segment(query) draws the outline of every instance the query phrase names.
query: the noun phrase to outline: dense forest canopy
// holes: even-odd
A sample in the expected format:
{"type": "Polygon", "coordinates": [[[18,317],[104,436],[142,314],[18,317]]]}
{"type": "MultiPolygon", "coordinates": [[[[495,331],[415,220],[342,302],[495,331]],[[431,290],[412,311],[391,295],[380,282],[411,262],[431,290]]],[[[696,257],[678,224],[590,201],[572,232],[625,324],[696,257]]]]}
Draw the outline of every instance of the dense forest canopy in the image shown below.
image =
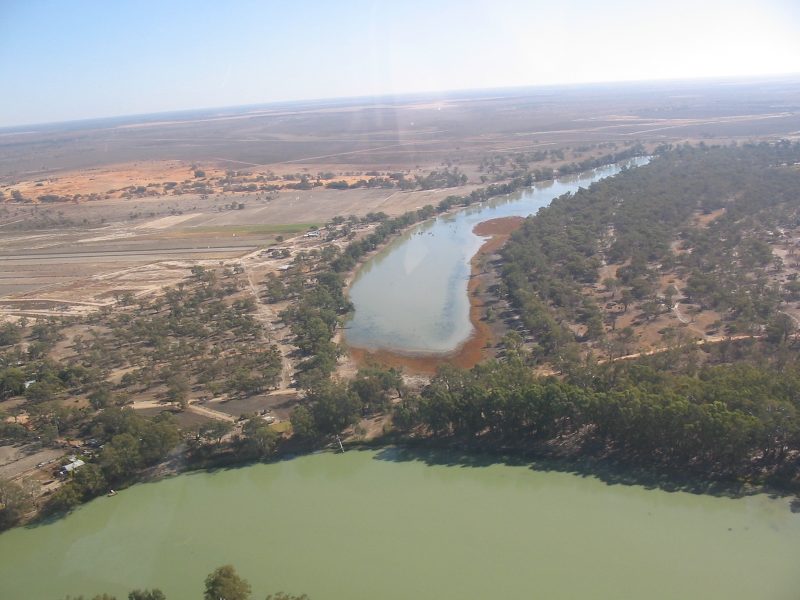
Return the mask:
{"type": "Polygon", "coordinates": [[[609,315],[586,288],[602,284],[620,293],[625,308],[634,303],[655,314],[668,307],[676,290],[660,291],[660,276],[669,275],[685,282],[685,299],[721,312],[731,331],[753,332],[773,319],[784,294],[797,292],[795,282],[780,286],[767,276],[779,263],[767,243],[799,223],[800,207],[800,144],[782,143],[719,147],[661,147],[650,163],[593,184],[590,188],[560,197],[528,219],[503,250],[502,278],[505,290],[525,329],[536,341],[542,360],[562,359],[575,341],[588,342],[599,348],[608,331],[609,315]],[[617,265],[615,279],[599,281],[604,265],[617,265]],[[707,228],[693,226],[693,219],[706,215],[714,216],[707,228]]]}
{"type": "Polygon", "coordinates": [[[773,483],[788,485],[797,478],[800,447],[800,366],[795,352],[787,359],[764,361],[763,355],[782,355],[778,347],[754,340],[736,349],[737,356],[733,364],[719,349],[703,352],[678,345],[657,357],[582,367],[565,379],[536,376],[518,355],[476,366],[473,370],[443,369],[418,396],[410,395],[395,409],[395,423],[402,428],[421,428],[438,438],[463,440],[485,449],[580,456],[612,457],[652,467],[659,466],[714,477],[741,476],[758,479],[768,476],[773,483]]]}

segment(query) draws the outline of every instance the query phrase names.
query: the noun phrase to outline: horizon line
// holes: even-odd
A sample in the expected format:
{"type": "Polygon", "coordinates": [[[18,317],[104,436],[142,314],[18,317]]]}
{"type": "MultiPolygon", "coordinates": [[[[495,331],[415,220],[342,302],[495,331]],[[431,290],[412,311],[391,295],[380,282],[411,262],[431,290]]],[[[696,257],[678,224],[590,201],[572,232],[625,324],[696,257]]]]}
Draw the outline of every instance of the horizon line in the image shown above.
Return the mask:
{"type": "Polygon", "coordinates": [[[635,84],[647,85],[652,84],[716,82],[755,82],[760,80],[777,79],[800,79],[800,71],[778,73],[741,75],[722,75],[650,79],[612,80],[600,80],[580,82],[564,82],[523,85],[495,86],[480,88],[456,88],[445,90],[431,90],[381,93],[346,96],[300,98],[275,100],[246,104],[173,109],[139,113],[129,113],[51,121],[32,122],[16,125],[0,125],[0,133],[7,135],[33,133],[40,133],[50,127],[89,124],[96,122],[118,120],[134,120],[193,113],[203,113],[215,111],[234,111],[248,108],[265,107],[308,103],[345,102],[389,100],[409,100],[414,97],[428,97],[483,92],[507,92],[554,88],[573,88],[599,86],[603,85],[616,86],[635,84]],[[27,128],[35,128],[35,131],[16,131],[27,128]]]}

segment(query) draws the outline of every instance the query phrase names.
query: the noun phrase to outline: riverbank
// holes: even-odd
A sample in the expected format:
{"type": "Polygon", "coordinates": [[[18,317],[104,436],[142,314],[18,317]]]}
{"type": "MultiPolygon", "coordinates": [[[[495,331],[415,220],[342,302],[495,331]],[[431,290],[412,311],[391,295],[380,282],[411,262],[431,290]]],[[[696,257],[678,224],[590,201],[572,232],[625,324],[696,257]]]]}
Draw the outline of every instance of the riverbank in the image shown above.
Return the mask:
{"type": "MultiPolygon", "coordinates": [[[[416,436],[392,432],[370,440],[344,440],[345,451],[393,451],[403,454],[416,455],[417,459],[432,465],[469,466],[488,466],[492,465],[525,466],[538,471],[565,473],[595,478],[609,485],[638,486],[670,492],[684,492],[736,499],[765,493],[773,497],[791,499],[793,510],[800,513],[800,490],[790,487],[782,487],[769,482],[720,476],[704,477],[703,473],[652,465],[627,459],[606,448],[582,448],[580,436],[566,438],[557,443],[538,441],[527,445],[513,446],[499,446],[490,440],[471,440],[455,437],[436,438],[429,435],[416,436]]],[[[330,451],[336,453],[339,449],[331,445],[330,451]]]]}
{"type": "MultiPolygon", "coordinates": [[[[780,485],[768,472],[755,470],[747,475],[734,476],[652,464],[640,457],[632,457],[609,446],[590,442],[582,431],[553,440],[529,439],[521,444],[503,444],[493,437],[475,438],[460,436],[437,437],[422,429],[398,430],[391,426],[390,413],[381,413],[342,433],[344,453],[361,450],[394,452],[416,455],[416,459],[429,465],[470,466],[525,466],[536,471],[557,472],[595,478],[610,485],[641,486],[645,488],[730,498],[741,498],[761,494],[792,499],[792,512],[800,512],[800,488],[793,485],[780,485]]],[[[260,464],[274,464],[320,453],[340,454],[339,445],[330,439],[311,442],[291,436],[282,440],[272,454],[261,458],[239,455],[228,446],[207,446],[204,451],[191,453],[184,443],[171,453],[167,460],[143,471],[138,476],[115,488],[119,491],[162,482],[190,473],[208,473],[245,468],[260,464]]],[[[70,515],[74,510],[47,512],[42,504],[11,529],[36,526],[57,521],[70,515]]],[[[107,494],[101,493],[84,500],[83,505],[107,494]]]]}
{"type": "MultiPolygon", "coordinates": [[[[511,232],[499,223],[516,223],[546,206],[555,198],[616,174],[621,170],[620,165],[609,165],[574,178],[558,179],[547,185],[534,185],[530,177],[516,179],[500,186],[494,185],[464,198],[454,197],[436,208],[438,214],[457,213],[445,221],[433,220],[416,234],[389,248],[382,242],[383,253],[375,263],[376,269],[364,269],[365,261],[360,261],[355,274],[348,277],[348,297],[359,306],[346,325],[353,331],[338,332],[337,340],[351,344],[347,358],[340,362],[337,372],[343,378],[357,371],[360,365],[371,363],[403,368],[407,373],[422,379],[434,373],[441,364],[469,367],[492,355],[493,341],[505,334],[504,323],[492,313],[504,311],[498,299],[485,295],[484,289],[494,289],[497,274],[482,274],[484,257],[504,244],[511,232]],[[472,230],[483,223],[515,216],[511,221],[499,221],[494,225],[502,229],[488,231],[479,227],[477,231],[501,235],[484,248],[472,230]],[[525,189],[520,195],[484,204],[489,199],[525,189]],[[473,205],[480,205],[470,211],[462,210],[473,205]]],[[[392,226],[392,233],[401,232],[392,226]]]]}
{"type": "MultiPolygon", "coordinates": [[[[497,340],[501,337],[504,327],[500,321],[490,322],[486,320],[486,309],[494,300],[488,290],[494,282],[494,275],[490,270],[484,269],[485,262],[504,245],[512,233],[524,223],[524,217],[511,216],[488,220],[480,223],[473,228],[473,234],[487,238],[470,260],[471,272],[467,288],[470,305],[469,316],[473,331],[469,338],[454,351],[443,354],[409,354],[385,349],[371,350],[355,347],[349,348],[350,370],[354,372],[361,366],[369,364],[380,364],[387,367],[402,368],[407,374],[429,376],[434,374],[440,366],[447,364],[463,368],[470,368],[482,361],[493,356],[497,340]]],[[[348,290],[356,274],[362,263],[348,279],[346,290],[348,290]]]]}

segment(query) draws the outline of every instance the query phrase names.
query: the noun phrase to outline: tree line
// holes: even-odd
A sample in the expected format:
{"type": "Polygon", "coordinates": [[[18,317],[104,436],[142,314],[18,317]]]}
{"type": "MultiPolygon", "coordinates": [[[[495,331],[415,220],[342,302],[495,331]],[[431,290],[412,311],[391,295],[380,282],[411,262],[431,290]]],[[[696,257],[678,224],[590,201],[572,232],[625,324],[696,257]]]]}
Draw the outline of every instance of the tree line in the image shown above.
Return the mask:
{"type": "Polygon", "coordinates": [[[800,367],[795,356],[791,364],[708,364],[692,370],[673,371],[665,366],[666,361],[680,362],[676,355],[688,353],[685,348],[676,347],[671,356],[616,364],[596,365],[577,370],[567,379],[536,376],[519,356],[478,365],[470,370],[444,367],[418,395],[406,395],[394,410],[393,423],[402,430],[426,434],[438,439],[460,440],[487,449],[544,452],[569,439],[575,456],[587,454],[614,457],[630,462],[694,472],[705,477],[746,477],[758,479],[767,474],[783,486],[797,481],[800,446],[800,367]]]}
{"type": "MultiPolygon", "coordinates": [[[[223,565],[210,573],[204,580],[204,587],[203,600],[252,600],[252,588],[249,582],[240,576],[232,565],[223,565]]],[[[167,596],[158,588],[138,590],[131,591],[127,596],[128,600],[166,600],[167,596]]],[[[266,595],[266,600],[310,600],[306,594],[297,595],[279,592],[278,593],[266,595]]],[[[68,596],[63,600],[116,600],[116,597],[108,594],[99,594],[89,598],[82,596],[68,596]]]]}

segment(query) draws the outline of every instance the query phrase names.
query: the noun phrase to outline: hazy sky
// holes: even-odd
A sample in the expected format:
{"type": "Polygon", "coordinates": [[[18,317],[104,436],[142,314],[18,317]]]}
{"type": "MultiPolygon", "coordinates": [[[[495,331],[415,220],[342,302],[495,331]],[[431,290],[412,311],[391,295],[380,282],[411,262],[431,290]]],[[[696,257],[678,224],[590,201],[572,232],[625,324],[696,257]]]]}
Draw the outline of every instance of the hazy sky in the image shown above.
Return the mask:
{"type": "Polygon", "coordinates": [[[800,0],[455,0],[333,1],[139,0],[66,1],[0,0],[0,126],[285,100],[541,84],[800,73],[800,0]]]}

